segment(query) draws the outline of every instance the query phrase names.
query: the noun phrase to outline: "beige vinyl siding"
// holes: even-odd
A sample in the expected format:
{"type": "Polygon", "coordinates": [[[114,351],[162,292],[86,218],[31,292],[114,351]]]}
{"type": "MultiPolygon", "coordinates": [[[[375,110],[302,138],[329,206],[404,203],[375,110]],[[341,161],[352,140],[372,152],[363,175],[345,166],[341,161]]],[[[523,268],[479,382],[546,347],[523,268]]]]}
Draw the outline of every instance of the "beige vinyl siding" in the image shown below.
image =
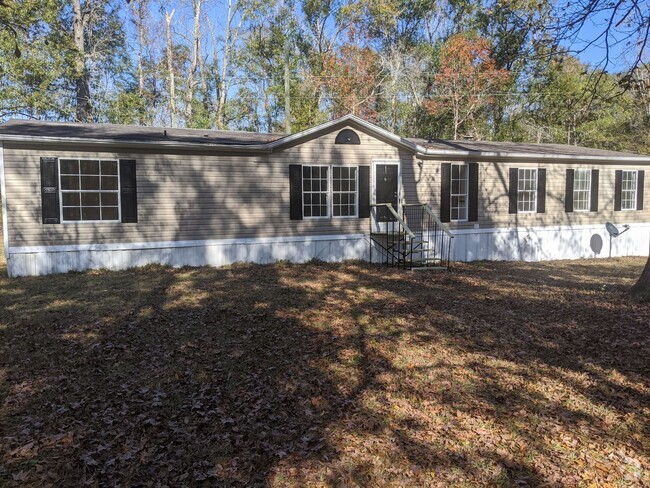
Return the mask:
{"type": "Polygon", "coordinates": [[[368,233],[370,219],[346,218],[312,219],[296,221],[289,220],[289,164],[371,165],[374,159],[402,159],[405,164],[412,160],[413,156],[360,132],[361,145],[334,145],[337,131],[275,153],[254,155],[242,154],[170,153],[162,154],[149,151],[101,152],[92,147],[81,147],[77,150],[62,150],[60,146],[5,144],[4,155],[7,186],[7,200],[10,247],[103,243],[176,241],[283,236],[349,234],[368,233]],[[40,176],[40,156],[93,159],[133,159],[137,160],[138,224],[109,223],[66,223],[55,225],[41,225],[40,176]]]}
{"type": "MultiPolygon", "coordinates": [[[[478,222],[449,222],[449,228],[460,229],[474,228],[477,224],[480,228],[499,227],[526,227],[543,226],[599,224],[607,221],[618,222],[650,222],[650,173],[646,174],[644,185],[645,204],[643,211],[614,211],[614,188],[615,170],[622,169],[650,170],[650,165],[583,163],[578,164],[558,161],[518,162],[479,162],[479,187],[478,222]],[[509,168],[546,168],[546,212],[509,214],[509,168]],[[599,169],[599,212],[565,212],[565,194],[566,172],[569,168],[599,169]]],[[[441,186],[440,181],[441,161],[427,159],[422,161],[422,170],[416,164],[411,174],[403,168],[404,184],[408,190],[407,194],[415,196],[419,202],[428,203],[438,215],[440,211],[441,186]]]]}
{"type": "MultiPolygon", "coordinates": [[[[368,233],[370,224],[368,219],[346,218],[311,219],[295,221],[289,220],[289,164],[342,165],[370,165],[377,160],[400,160],[402,176],[402,199],[408,203],[429,203],[437,214],[440,207],[440,172],[442,160],[423,159],[420,166],[411,152],[398,148],[355,129],[361,140],[361,145],[335,145],[334,140],[339,129],[270,154],[252,154],[230,151],[217,153],[163,150],[98,150],[96,146],[82,146],[72,149],[53,145],[4,143],[4,150],[9,238],[10,247],[49,245],[176,241],[287,236],[305,236],[368,233]],[[70,223],[55,225],[41,225],[40,176],[40,156],[66,158],[135,159],[137,163],[138,223],[70,223]]],[[[646,205],[643,211],[613,212],[615,169],[650,169],[650,166],[611,164],[574,164],[557,161],[534,162],[479,162],[479,222],[449,223],[452,229],[526,226],[600,224],[608,221],[628,223],[650,221],[650,173],[645,178],[646,205]],[[546,214],[508,214],[509,171],[511,167],[539,167],[547,170],[546,214]],[[564,208],[565,176],[568,167],[600,170],[599,211],[565,213],[564,208]]]]}

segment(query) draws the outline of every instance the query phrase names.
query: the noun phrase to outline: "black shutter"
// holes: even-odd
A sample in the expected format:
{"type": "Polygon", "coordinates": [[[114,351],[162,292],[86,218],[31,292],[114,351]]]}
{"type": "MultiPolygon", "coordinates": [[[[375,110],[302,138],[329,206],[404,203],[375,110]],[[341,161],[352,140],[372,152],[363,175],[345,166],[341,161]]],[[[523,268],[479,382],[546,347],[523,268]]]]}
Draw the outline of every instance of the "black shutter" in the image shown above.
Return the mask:
{"type": "Polygon", "coordinates": [[[451,163],[441,163],[441,190],[440,213],[440,220],[443,222],[450,222],[450,215],[451,195],[450,191],[451,175],[451,163]]]}
{"type": "Polygon", "coordinates": [[[290,181],[290,220],[302,220],[303,217],[302,212],[302,165],[291,164],[289,165],[290,181]]]}
{"type": "Polygon", "coordinates": [[[565,200],[565,212],[569,213],[573,212],[573,203],[574,181],[574,176],[575,170],[571,169],[567,169],[566,172],[565,200]]]}
{"type": "Polygon", "coordinates": [[[479,163],[469,163],[468,168],[469,171],[468,176],[468,221],[473,222],[478,221],[478,204],[479,182],[479,163]]]}
{"type": "Polygon", "coordinates": [[[137,223],[137,196],[136,173],[136,160],[119,160],[120,182],[121,223],[137,223]]]}
{"type": "Polygon", "coordinates": [[[615,190],[614,203],[614,211],[621,211],[622,189],[622,170],[615,170],[615,185],[614,192],[615,190]]]}
{"type": "Polygon", "coordinates": [[[42,224],[60,224],[59,190],[58,165],[58,159],[49,157],[41,157],[40,161],[41,179],[42,215],[42,224]]]}
{"type": "Polygon", "coordinates": [[[537,194],[537,213],[545,213],[546,187],[546,169],[538,169],[537,194]]]}
{"type": "Polygon", "coordinates": [[[516,214],[518,206],[518,168],[510,168],[509,173],[509,214],[516,214]]]}
{"type": "Polygon", "coordinates": [[[637,203],[636,210],[643,210],[644,200],[644,170],[639,170],[637,174],[637,203]]]}
{"type": "Polygon", "coordinates": [[[598,212],[599,186],[599,170],[595,169],[591,171],[591,183],[590,206],[590,212],[598,212]]]}
{"type": "Polygon", "coordinates": [[[359,192],[358,196],[359,200],[359,207],[358,212],[359,218],[370,218],[370,167],[366,165],[367,166],[359,166],[359,176],[358,174],[359,192]]]}

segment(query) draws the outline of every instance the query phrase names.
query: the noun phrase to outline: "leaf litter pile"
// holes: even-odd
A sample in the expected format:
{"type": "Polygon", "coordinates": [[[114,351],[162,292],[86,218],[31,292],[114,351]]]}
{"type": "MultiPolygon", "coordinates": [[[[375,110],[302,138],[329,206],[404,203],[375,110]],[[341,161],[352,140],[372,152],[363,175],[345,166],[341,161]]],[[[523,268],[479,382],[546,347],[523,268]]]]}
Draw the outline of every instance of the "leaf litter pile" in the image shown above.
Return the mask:
{"type": "Polygon", "coordinates": [[[539,263],[479,263],[456,265],[451,272],[407,272],[362,264],[236,265],[222,269],[149,267],[121,272],[102,271],[34,278],[0,279],[0,454],[0,484],[8,486],[642,486],[650,484],[650,306],[633,301],[626,293],[643,266],[644,259],[627,259],[539,263]]]}

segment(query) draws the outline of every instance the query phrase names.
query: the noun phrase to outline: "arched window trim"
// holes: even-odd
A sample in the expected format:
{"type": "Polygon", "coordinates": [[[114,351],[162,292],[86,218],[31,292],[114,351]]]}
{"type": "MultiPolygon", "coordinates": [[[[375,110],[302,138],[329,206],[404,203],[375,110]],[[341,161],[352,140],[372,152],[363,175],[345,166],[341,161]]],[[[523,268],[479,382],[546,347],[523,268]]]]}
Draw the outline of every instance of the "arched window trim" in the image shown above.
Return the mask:
{"type": "Polygon", "coordinates": [[[335,140],[335,144],[348,144],[359,145],[360,141],[359,137],[356,132],[350,129],[342,129],[338,134],[335,140]]]}

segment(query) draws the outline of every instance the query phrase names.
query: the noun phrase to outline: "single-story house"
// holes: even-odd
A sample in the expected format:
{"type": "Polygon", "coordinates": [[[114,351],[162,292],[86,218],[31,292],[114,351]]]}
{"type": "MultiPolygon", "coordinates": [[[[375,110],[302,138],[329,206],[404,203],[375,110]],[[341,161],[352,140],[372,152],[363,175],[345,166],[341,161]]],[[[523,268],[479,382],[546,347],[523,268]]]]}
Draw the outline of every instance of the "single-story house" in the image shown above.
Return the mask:
{"type": "Polygon", "coordinates": [[[423,264],[445,265],[448,260],[531,260],[648,254],[650,235],[650,205],[643,205],[648,183],[644,176],[650,157],[618,152],[563,145],[414,139],[401,137],[354,116],[347,116],[292,135],[241,132],[12,120],[0,125],[0,163],[4,246],[10,276],[35,275],[98,268],[119,269],[156,262],[174,266],[221,265],[239,261],[255,262],[362,259],[408,266],[423,264]],[[605,229],[607,221],[630,229],[612,239],[605,229]]]}

